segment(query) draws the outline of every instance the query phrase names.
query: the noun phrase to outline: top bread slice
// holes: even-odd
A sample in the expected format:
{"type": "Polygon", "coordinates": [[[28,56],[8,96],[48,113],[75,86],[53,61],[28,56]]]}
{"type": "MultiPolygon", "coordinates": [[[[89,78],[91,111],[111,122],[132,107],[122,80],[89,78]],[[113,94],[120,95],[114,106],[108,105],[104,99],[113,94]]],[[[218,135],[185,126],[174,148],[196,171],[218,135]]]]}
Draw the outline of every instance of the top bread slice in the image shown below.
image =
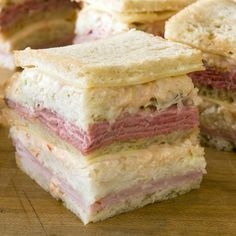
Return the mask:
{"type": "Polygon", "coordinates": [[[199,1],[187,7],[183,10],[178,13],[169,20],[166,24],[165,37],[170,40],[183,43],[199,49],[205,52],[222,56],[226,57],[236,64],[236,2],[231,0],[199,0],[199,1]]]}
{"type": "Polygon", "coordinates": [[[202,69],[202,56],[201,52],[188,46],[168,41],[159,37],[139,31],[132,30],[103,40],[81,44],[63,47],[47,49],[33,50],[28,48],[22,51],[15,51],[15,58],[16,66],[25,68],[30,67],[36,67],[41,71],[55,77],[65,81],[69,81],[75,83],[82,88],[120,86],[124,86],[144,83],[171,76],[185,75],[187,73],[202,69]]]}
{"type": "Polygon", "coordinates": [[[171,10],[174,11],[179,10],[192,3],[196,1],[197,0],[108,0],[84,0],[84,2],[91,4],[97,5],[99,7],[103,9],[104,8],[114,11],[121,12],[155,12],[171,10]]]}

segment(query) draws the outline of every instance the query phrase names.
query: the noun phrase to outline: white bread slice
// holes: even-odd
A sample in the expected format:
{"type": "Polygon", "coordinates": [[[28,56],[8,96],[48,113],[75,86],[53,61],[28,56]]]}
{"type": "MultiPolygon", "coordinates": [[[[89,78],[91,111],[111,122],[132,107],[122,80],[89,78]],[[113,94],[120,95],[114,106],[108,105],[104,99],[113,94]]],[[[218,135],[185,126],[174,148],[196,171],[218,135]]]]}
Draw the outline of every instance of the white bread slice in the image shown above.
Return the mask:
{"type": "MultiPolygon", "coordinates": [[[[99,13],[108,14],[112,16],[113,18],[119,22],[126,24],[145,23],[149,23],[162,20],[166,20],[178,12],[175,10],[167,10],[159,12],[120,12],[112,11],[107,8],[103,8],[97,7],[92,4],[93,5],[87,5],[79,12],[77,21],[79,23],[81,16],[81,14],[87,14],[88,11],[93,13],[94,14],[99,13]]],[[[89,19],[90,18],[86,19],[89,20],[89,19]]]]}
{"type": "Polygon", "coordinates": [[[161,38],[139,31],[132,30],[103,40],[87,43],[58,48],[36,50],[28,49],[15,52],[15,61],[17,66],[24,67],[38,67],[41,71],[60,78],[63,80],[69,80],[75,82],[83,88],[117,86],[122,86],[140,84],[171,76],[183,75],[190,72],[202,69],[202,57],[201,52],[184,45],[167,41],[161,38]]]}
{"type": "Polygon", "coordinates": [[[212,0],[200,0],[195,3],[189,6],[170,19],[166,24],[165,37],[170,40],[179,42],[187,44],[194,47],[202,50],[202,51],[227,57],[227,58],[231,59],[233,63],[236,63],[236,2],[229,0],[222,0],[218,1],[212,0]]]}
{"type": "Polygon", "coordinates": [[[196,1],[194,0],[144,0],[146,1],[140,0],[108,0],[110,1],[104,0],[84,0],[84,2],[98,6],[98,7],[107,9],[119,12],[153,12],[171,10],[179,10],[192,3],[196,1]]]}

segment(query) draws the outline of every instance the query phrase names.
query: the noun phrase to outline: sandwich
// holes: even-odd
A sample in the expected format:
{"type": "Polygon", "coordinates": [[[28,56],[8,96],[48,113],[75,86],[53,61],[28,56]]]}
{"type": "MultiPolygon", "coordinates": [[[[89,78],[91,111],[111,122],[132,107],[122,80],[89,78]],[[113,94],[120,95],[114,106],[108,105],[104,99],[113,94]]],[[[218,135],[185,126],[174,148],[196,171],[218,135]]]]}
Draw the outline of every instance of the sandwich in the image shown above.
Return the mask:
{"type": "Polygon", "coordinates": [[[76,14],[76,5],[67,0],[2,0],[0,3],[0,114],[2,109],[2,98],[5,87],[15,68],[14,64],[12,51],[18,49],[23,49],[27,47],[36,48],[43,48],[71,44],[73,40],[76,14]]]}
{"type": "Polygon", "coordinates": [[[54,197],[63,201],[66,207],[76,214],[85,224],[106,219],[112,216],[135,209],[154,202],[174,197],[199,187],[206,167],[203,150],[198,143],[198,111],[196,105],[200,102],[191,80],[185,74],[202,69],[202,57],[200,52],[184,45],[167,41],[161,38],[138,31],[130,31],[98,41],[58,48],[37,50],[28,49],[15,52],[16,66],[23,68],[22,72],[15,74],[6,94],[5,100],[11,110],[11,136],[16,147],[16,159],[19,167],[54,197]]]}
{"type": "Polygon", "coordinates": [[[187,5],[191,4],[195,0],[181,0],[177,1],[173,0],[153,0],[147,1],[135,0],[112,0],[108,1],[102,0],[84,0],[84,8],[79,12],[76,25],[76,36],[74,43],[81,43],[90,40],[94,40],[107,37],[111,35],[117,34],[134,28],[152,34],[162,36],[164,35],[164,29],[165,21],[187,5]]]}
{"type": "Polygon", "coordinates": [[[165,35],[167,39],[174,41],[180,42],[201,50],[203,54],[204,71],[194,72],[189,74],[203,99],[203,103],[199,106],[200,110],[200,117],[202,140],[205,145],[214,147],[220,150],[230,151],[235,149],[236,141],[236,45],[236,2],[228,0],[217,1],[211,0],[201,0],[185,9],[169,20],[166,26],[166,31],[165,35]],[[209,15],[209,8],[211,13],[209,15]]]}

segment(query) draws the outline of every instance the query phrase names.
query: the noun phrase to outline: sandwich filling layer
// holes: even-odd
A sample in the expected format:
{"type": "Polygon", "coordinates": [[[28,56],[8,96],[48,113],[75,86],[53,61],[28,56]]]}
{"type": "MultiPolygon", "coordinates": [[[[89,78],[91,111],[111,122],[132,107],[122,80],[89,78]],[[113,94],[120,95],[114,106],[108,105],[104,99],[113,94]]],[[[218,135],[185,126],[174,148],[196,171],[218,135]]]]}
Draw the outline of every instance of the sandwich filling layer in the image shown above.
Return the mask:
{"type": "Polygon", "coordinates": [[[190,76],[193,81],[194,84],[198,87],[204,86],[206,87],[207,86],[211,88],[221,90],[221,89],[234,92],[236,91],[236,66],[230,66],[232,67],[228,69],[218,68],[220,67],[215,67],[209,66],[205,61],[205,66],[206,70],[204,71],[190,73],[190,76]]]}
{"type": "Polygon", "coordinates": [[[32,112],[19,104],[13,102],[7,99],[7,103],[10,108],[15,110],[18,114],[28,119],[36,118],[50,130],[56,134],[61,138],[74,146],[80,150],[82,154],[86,155],[95,150],[107,145],[111,144],[116,141],[121,141],[151,137],[159,135],[166,135],[172,132],[190,130],[198,127],[198,115],[197,108],[189,106],[184,106],[181,108],[174,106],[162,112],[142,112],[134,114],[124,114],[117,118],[115,122],[111,124],[106,121],[101,121],[89,126],[88,130],[82,130],[74,124],[66,121],[55,112],[45,109],[37,109],[32,112]]]}
{"type": "Polygon", "coordinates": [[[183,131],[171,132],[170,134],[158,135],[153,137],[149,137],[140,139],[134,139],[122,141],[117,141],[108,146],[106,146],[86,155],[86,157],[75,147],[67,142],[66,142],[61,139],[57,135],[53,133],[44,125],[40,121],[35,119],[27,120],[21,117],[15,112],[9,109],[5,112],[8,118],[8,122],[13,126],[17,126],[26,128],[32,131],[30,132],[38,136],[43,136],[46,141],[58,146],[75,154],[80,161],[82,163],[86,162],[91,161],[99,157],[109,154],[121,152],[126,151],[132,151],[136,149],[144,149],[154,144],[158,145],[163,144],[174,144],[178,141],[179,143],[187,139],[194,145],[198,145],[198,136],[199,132],[198,128],[183,131]]]}
{"type": "Polygon", "coordinates": [[[121,116],[126,113],[133,114],[146,111],[146,112],[153,111],[161,112],[172,106],[176,105],[180,107],[183,105],[190,106],[199,104],[199,98],[191,80],[186,76],[169,77],[164,79],[160,79],[146,84],[129,86],[100,88],[83,89],[74,81],[62,81],[57,77],[51,76],[36,69],[25,69],[20,75],[16,74],[13,82],[7,91],[6,98],[25,107],[32,112],[36,109],[46,109],[57,113],[59,116],[85,130],[92,124],[103,121],[108,121],[112,123],[121,116]],[[139,95],[142,90],[142,96],[139,95]]]}
{"type": "Polygon", "coordinates": [[[92,152],[117,142],[136,140],[172,134],[176,132],[188,132],[197,128],[198,124],[198,112],[194,105],[199,102],[196,92],[190,79],[186,76],[172,77],[141,85],[129,86],[124,87],[84,89],[78,88],[76,84],[64,83],[55,77],[54,81],[49,75],[41,73],[36,69],[27,69],[18,76],[17,75],[6,95],[6,101],[9,107],[13,109],[20,115],[28,119],[35,119],[39,121],[43,124],[51,131],[81,151],[82,154],[87,155],[92,152]],[[140,90],[142,90],[142,97],[140,97],[140,90]]]}

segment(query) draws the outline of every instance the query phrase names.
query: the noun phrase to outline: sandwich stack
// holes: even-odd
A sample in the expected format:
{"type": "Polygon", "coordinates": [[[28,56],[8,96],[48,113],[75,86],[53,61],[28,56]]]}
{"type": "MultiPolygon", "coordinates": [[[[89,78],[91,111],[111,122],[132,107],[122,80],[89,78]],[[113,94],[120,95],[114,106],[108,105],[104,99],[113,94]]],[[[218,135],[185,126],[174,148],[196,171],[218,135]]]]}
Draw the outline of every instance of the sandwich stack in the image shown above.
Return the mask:
{"type": "Polygon", "coordinates": [[[16,147],[16,160],[19,167],[54,197],[63,201],[66,207],[79,216],[84,223],[94,222],[158,201],[174,197],[199,187],[205,170],[205,162],[203,150],[198,143],[198,112],[196,106],[199,100],[191,80],[185,74],[202,69],[202,58],[200,52],[187,46],[172,42],[138,31],[131,31],[104,40],[58,48],[37,50],[28,49],[15,52],[16,65],[24,69],[21,73],[14,75],[14,79],[7,90],[6,101],[12,112],[12,126],[10,132],[16,147]]]}
{"type": "Polygon", "coordinates": [[[203,98],[203,102],[200,106],[200,115],[202,140],[205,145],[215,147],[220,150],[224,150],[228,151],[235,149],[236,143],[236,2],[229,0],[213,1],[215,0],[201,0],[196,3],[188,7],[180,12],[169,21],[166,26],[166,38],[190,45],[203,51],[203,59],[205,71],[189,73],[195,85],[199,88],[200,94],[203,98]]]}
{"type": "Polygon", "coordinates": [[[147,1],[137,0],[84,0],[84,6],[83,10],[79,12],[76,28],[76,32],[77,36],[74,43],[80,43],[85,41],[103,38],[126,31],[133,28],[147,32],[155,35],[164,36],[164,31],[165,21],[186,6],[194,2],[196,0],[151,0],[147,1]]]}
{"type": "Polygon", "coordinates": [[[75,5],[68,0],[1,0],[0,3],[0,113],[2,106],[2,96],[7,82],[13,73],[15,67],[14,67],[12,51],[16,49],[23,49],[29,46],[32,48],[41,48],[71,44],[74,37],[74,30],[76,14],[76,10],[75,5]]]}

